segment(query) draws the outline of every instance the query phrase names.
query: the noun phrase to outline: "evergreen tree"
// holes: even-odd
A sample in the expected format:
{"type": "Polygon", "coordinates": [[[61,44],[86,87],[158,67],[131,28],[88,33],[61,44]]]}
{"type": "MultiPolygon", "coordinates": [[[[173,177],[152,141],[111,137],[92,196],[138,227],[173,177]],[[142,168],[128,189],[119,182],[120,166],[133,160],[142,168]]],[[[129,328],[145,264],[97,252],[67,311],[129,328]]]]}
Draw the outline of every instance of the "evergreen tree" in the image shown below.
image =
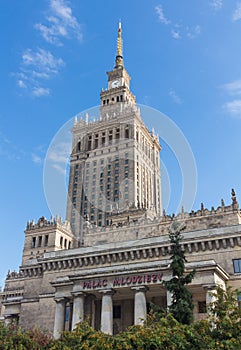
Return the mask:
{"type": "Polygon", "coordinates": [[[174,223],[170,229],[169,237],[171,244],[171,261],[170,268],[172,272],[172,278],[168,281],[164,281],[163,284],[172,295],[172,302],[169,308],[169,312],[171,312],[175,319],[183,324],[190,324],[193,320],[193,309],[192,296],[191,292],[187,289],[186,285],[190,283],[193,279],[195,274],[195,270],[187,274],[185,272],[185,264],[187,261],[183,250],[181,244],[183,237],[180,232],[186,227],[183,225],[181,226],[175,223],[174,223]]]}

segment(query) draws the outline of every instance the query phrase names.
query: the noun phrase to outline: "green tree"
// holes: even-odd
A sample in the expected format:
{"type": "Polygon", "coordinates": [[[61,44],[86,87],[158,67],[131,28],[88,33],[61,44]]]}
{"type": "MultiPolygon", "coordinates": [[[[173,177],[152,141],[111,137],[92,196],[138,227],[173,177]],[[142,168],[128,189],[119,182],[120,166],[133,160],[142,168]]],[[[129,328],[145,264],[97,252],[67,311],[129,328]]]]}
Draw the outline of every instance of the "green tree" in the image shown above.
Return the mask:
{"type": "Polygon", "coordinates": [[[171,261],[170,268],[172,272],[172,278],[168,281],[164,281],[163,284],[172,295],[172,303],[169,308],[169,312],[171,312],[175,319],[183,324],[188,324],[192,323],[193,319],[193,309],[192,296],[191,292],[187,289],[186,285],[190,283],[194,277],[196,271],[194,270],[187,274],[185,271],[185,264],[187,261],[183,250],[181,244],[183,237],[180,232],[186,227],[183,225],[181,226],[175,223],[174,223],[170,229],[169,237],[171,244],[171,261]]]}

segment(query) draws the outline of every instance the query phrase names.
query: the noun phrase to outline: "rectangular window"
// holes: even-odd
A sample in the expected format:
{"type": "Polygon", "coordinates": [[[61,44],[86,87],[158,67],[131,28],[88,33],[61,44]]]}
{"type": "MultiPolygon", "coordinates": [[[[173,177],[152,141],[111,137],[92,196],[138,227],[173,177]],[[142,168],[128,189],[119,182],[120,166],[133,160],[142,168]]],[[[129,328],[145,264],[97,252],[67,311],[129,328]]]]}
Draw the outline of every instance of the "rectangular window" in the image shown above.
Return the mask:
{"type": "Polygon", "coordinates": [[[241,273],[241,259],[234,259],[233,262],[234,269],[234,273],[241,273]]]}
{"type": "Polygon", "coordinates": [[[120,319],[121,317],[121,305],[113,305],[113,318],[116,319],[120,319]]]}
{"type": "Polygon", "coordinates": [[[206,301],[199,301],[198,304],[198,313],[206,313],[207,312],[206,309],[206,301]]]}
{"type": "Polygon", "coordinates": [[[45,239],[44,244],[46,247],[48,244],[48,240],[49,236],[47,235],[45,235],[45,239]]]}
{"type": "Polygon", "coordinates": [[[31,247],[34,248],[35,248],[36,244],[36,237],[33,237],[32,239],[32,243],[31,247]]]}
{"type": "Polygon", "coordinates": [[[42,236],[39,236],[38,241],[38,247],[41,247],[42,243],[42,236]]]}

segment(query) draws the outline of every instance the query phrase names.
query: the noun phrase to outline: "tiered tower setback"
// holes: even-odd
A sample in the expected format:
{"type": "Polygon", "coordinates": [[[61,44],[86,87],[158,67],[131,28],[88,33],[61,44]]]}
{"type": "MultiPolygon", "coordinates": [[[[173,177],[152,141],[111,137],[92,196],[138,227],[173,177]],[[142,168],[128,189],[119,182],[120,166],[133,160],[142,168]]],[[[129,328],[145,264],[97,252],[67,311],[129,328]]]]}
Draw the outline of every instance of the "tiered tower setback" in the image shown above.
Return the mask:
{"type": "Polygon", "coordinates": [[[87,227],[105,227],[117,222],[122,226],[123,220],[136,221],[144,215],[151,218],[161,216],[160,155],[161,148],[157,136],[150,132],[143,123],[135,97],[130,90],[130,77],[124,66],[122,51],[122,33],[121,24],[119,24],[116,56],[114,69],[108,73],[108,87],[100,93],[100,119],[92,122],[82,120],[76,121],[72,131],[73,137],[68,195],[67,219],[71,224],[72,230],[80,245],[84,244],[87,227]]]}

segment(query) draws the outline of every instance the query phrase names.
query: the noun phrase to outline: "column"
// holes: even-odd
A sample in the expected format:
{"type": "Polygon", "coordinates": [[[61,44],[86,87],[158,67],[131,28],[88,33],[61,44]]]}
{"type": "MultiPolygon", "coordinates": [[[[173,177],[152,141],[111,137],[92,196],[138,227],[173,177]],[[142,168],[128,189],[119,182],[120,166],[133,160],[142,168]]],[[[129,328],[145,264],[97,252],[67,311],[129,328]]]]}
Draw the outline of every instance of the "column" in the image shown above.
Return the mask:
{"type": "Polygon", "coordinates": [[[55,299],[56,303],[55,318],[54,326],[54,330],[53,335],[55,339],[59,339],[62,331],[64,331],[65,313],[65,298],[57,298],[55,299]]]}
{"type": "Polygon", "coordinates": [[[167,310],[168,310],[172,303],[172,298],[173,294],[169,291],[167,289],[166,293],[167,303],[167,310]]]}
{"type": "Polygon", "coordinates": [[[148,287],[142,286],[138,286],[140,287],[135,287],[131,288],[135,291],[134,304],[134,324],[137,325],[143,325],[144,321],[145,321],[147,312],[146,297],[145,292],[146,294],[147,288],[148,287]]]}
{"type": "Polygon", "coordinates": [[[101,317],[101,331],[107,334],[113,334],[113,302],[112,298],[114,293],[114,291],[110,289],[108,290],[104,290],[99,292],[103,293],[102,298],[101,317]]]}
{"type": "Polygon", "coordinates": [[[74,298],[73,302],[73,306],[72,325],[72,330],[75,328],[77,323],[83,321],[84,319],[84,307],[85,297],[85,293],[81,292],[73,292],[72,294],[74,298]]]}
{"type": "Polygon", "coordinates": [[[6,326],[10,325],[11,324],[13,319],[12,316],[13,315],[4,315],[4,322],[6,326]]]}
{"type": "Polygon", "coordinates": [[[215,293],[216,289],[216,285],[206,285],[204,286],[203,286],[206,291],[206,306],[207,312],[209,312],[210,304],[211,304],[217,300],[215,299],[217,299],[215,295],[212,295],[212,293],[215,293]]]}

